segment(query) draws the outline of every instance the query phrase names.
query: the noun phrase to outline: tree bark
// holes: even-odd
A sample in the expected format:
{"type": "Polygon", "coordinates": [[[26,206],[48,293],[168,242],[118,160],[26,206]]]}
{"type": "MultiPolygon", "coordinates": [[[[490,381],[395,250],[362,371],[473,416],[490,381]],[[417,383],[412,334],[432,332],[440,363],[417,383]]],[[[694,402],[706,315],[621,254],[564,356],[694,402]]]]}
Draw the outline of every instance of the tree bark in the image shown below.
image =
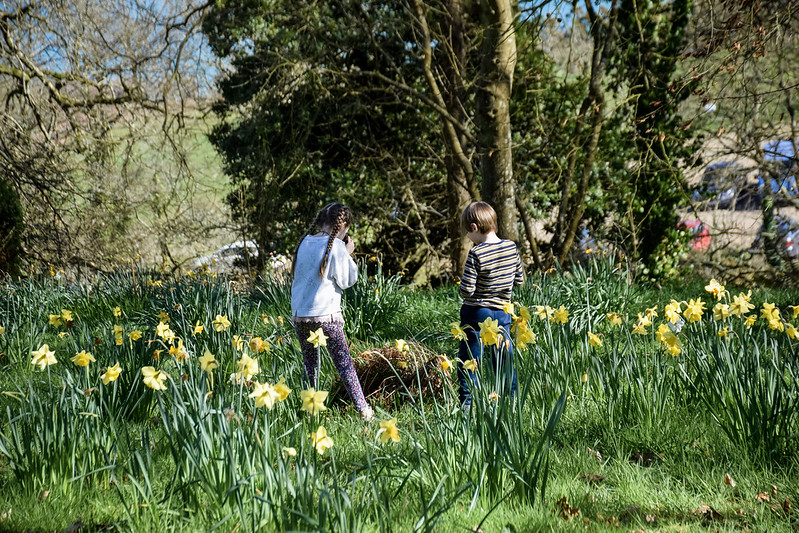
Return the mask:
{"type": "Polygon", "coordinates": [[[481,23],[484,29],[480,51],[481,60],[477,87],[475,120],[479,130],[478,137],[483,198],[496,209],[498,220],[498,233],[505,238],[518,241],[518,230],[515,201],[515,194],[512,165],[510,109],[513,74],[517,57],[513,5],[510,0],[481,0],[481,23]]]}

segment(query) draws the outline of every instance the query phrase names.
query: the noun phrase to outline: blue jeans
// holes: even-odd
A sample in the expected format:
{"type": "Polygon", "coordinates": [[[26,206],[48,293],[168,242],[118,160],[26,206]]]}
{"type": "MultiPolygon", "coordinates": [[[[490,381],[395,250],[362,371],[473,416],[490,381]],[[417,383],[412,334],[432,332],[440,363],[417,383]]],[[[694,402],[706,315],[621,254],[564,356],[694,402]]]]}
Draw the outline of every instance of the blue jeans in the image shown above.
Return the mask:
{"type": "Polygon", "coordinates": [[[460,323],[466,332],[466,339],[459,342],[459,362],[457,367],[459,386],[459,399],[462,404],[471,404],[471,389],[479,385],[479,372],[485,372],[481,364],[484,350],[490,353],[495,382],[492,390],[501,395],[506,394],[515,395],[517,391],[517,377],[513,362],[513,350],[510,337],[511,316],[502,310],[466,305],[462,305],[460,313],[460,323]],[[504,340],[503,346],[484,346],[480,339],[479,324],[489,318],[497,320],[504,340]],[[478,372],[471,371],[463,368],[463,362],[472,359],[476,359],[479,366],[478,372]]]}

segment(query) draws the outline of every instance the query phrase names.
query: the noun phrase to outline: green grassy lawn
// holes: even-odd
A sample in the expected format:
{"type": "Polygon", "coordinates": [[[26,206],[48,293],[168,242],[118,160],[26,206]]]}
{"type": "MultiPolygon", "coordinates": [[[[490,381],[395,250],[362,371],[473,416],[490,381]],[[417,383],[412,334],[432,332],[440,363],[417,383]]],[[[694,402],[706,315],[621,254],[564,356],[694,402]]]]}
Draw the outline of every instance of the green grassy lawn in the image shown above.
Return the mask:
{"type": "MultiPolygon", "coordinates": [[[[514,297],[516,313],[535,335],[535,342],[515,347],[520,390],[514,398],[501,387],[502,376],[485,363],[477,370],[482,380],[469,413],[461,411],[454,391],[455,370],[443,371],[439,361],[456,358],[458,344],[450,330],[460,305],[455,286],[428,291],[406,289],[400,277],[387,277],[367,264],[357,285],[345,293],[347,331],[356,362],[373,358],[369,371],[387,377],[369,398],[377,412],[376,421],[362,422],[348,402],[331,394],[324,411],[311,414],[301,409],[301,355],[288,318],[288,282],[262,279],[247,287],[207,275],[166,279],[153,272],[119,272],[70,286],[51,278],[3,285],[0,313],[0,531],[128,530],[231,531],[508,531],[793,531],[797,526],[797,370],[793,305],[799,302],[795,290],[753,289],[745,315],[757,318],[750,327],[736,314],[713,319],[714,305],[740,303],[740,289],[727,287],[718,300],[704,289],[709,280],[690,280],[661,288],[629,284],[624,267],[602,257],[568,274],[531,275],[514,297]],[[269,408],[256,406],[256,383],[277,383],[282,377],[292,392],[269,408]],[[671,337],[657,328],[668,322],[665,306],[676,299],[685,325],[671,337]],[[143,383],[142,366],[164,372],[164,391],[153,390],[143,383]],[[320,455],[309,436],[322,426],[334,444],[320,455]],[[41,368],[30,361],[46,343],[58,362],[41,368]],[[701,297],[706,307],[699,320],[689,323],[687,305],[701,297]],[[75,366],[70,358],[83,349],[96,358],[87,368],[75,366]],[[548,318],[548,308],[562,307],[570,313],[565,324],[548,318]],[[122,370],[116,381],[101,382],[101,375],[117,362],[122,370]],[[219,368],[202,371],[199,359],[212,353],[219,368]],[[390,420],[396,419],[399,441],[386,438],[390,420]],[[249,376],[244,355],[258,360],[258,372],[249,376]],[[607,313],[623,315],[622,325],[611,325],[607,313]],[[258,353],[255,336],[268,342],[269,350],[258,353]],[[644,335],[633,334],[633,327],[648,319],[644,335]],[[396,350],[396,339],[408,341],[408,352],[396,350]],[[603,344],[589,343],[588,332],[598,335],[603,344]]],[[[335,391],[338,385],[331,361],[323,356],[320,390],[335,391]]]]}

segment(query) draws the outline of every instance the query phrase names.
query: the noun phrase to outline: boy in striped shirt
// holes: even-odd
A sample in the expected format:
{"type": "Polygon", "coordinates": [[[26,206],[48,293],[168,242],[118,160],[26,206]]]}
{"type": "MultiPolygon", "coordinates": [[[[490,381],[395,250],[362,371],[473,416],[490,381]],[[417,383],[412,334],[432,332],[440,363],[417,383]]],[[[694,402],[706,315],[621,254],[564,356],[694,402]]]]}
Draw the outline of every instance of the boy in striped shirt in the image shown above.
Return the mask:
{"type": "Polygon", "coordinates": [[[474,369],[464,368],[464,363],[473,359],[480,363],[484,348],[480,336],[480,324],[489,318],[497,321],[501,332],[496,345],[487,347],[490,351],[494,370],[502,382],[502,391],[493,391],[500,394],[508,392],[512,395],[516,393],[517,381],[510,336],[511,315],[503,309],[511,302],[512,288],[524,282],[521,260],[515,242],[498,238],[496,211],[486,202],[473,202],[466,207],[461,215],[461,223],[468,237],[474,244],[467,257],[459,290],[463,302],[460,313],[460,323],[466,334],[466,338],[460,341],[458,371],[460,403],[466,408],[471,405],[471,388],[478,384],[478,376],[474,369]]]}

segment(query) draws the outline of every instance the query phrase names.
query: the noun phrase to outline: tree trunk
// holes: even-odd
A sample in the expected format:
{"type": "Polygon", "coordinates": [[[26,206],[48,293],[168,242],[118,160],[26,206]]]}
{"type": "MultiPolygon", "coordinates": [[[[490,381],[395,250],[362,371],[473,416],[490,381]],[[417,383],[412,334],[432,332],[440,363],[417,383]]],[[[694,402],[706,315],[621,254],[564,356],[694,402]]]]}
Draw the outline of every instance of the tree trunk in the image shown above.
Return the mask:
{"type": "Polygon", "coordinates": [[[516,46],[513,3],[509,0],[481,0],[481,20],[484,30],[480,53],[481,60],[477,87],[475,120],[479,130],[478,137],[482,183],[483,199],[493,205],[498,215],[498,233],[504,238],[518,240],[515,194],[512,168],[510,103],[513,75],[516,62],[516,46]]]}

